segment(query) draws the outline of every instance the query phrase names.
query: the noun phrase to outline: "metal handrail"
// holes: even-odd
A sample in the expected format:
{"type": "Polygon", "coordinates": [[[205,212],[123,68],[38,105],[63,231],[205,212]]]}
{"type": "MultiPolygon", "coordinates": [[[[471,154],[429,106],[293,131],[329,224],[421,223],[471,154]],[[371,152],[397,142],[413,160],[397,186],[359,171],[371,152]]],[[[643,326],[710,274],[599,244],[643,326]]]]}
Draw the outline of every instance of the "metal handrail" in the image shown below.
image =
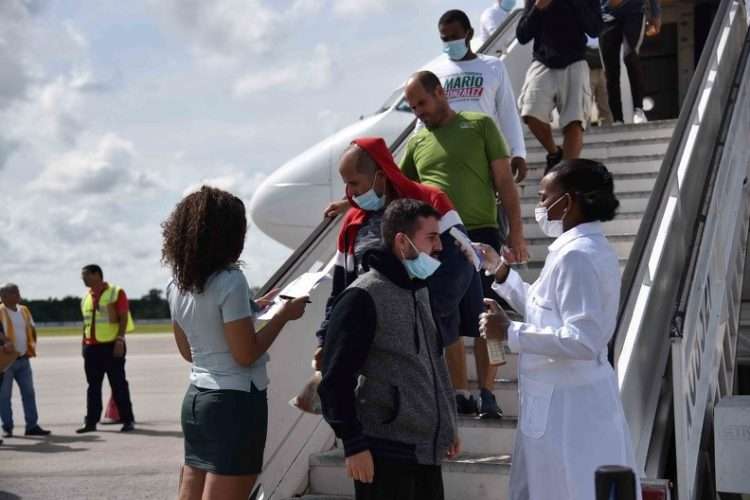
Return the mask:
{"type": "Polygon", "coordinates": [[[708,176],[707,168],[721,128],[721,114],[729,100],[729,92],[744,39],[744,19],[736,16],[738,0],[722,0],[681,111],[674,137],[670,144],[629,259],[624,279],[614,351],[621,395],[632,432],[639,467],[643,467],[648,459],[659,398],[669,358],[669,334],[671,315],[679,300],[679,284],[689,265],[691,237],[698,219],[704,179],[708,176]]]}
{"type": "Polygon", "coordinates": [[[516,23],[516,18],[520,17],[523,13],[523,9],[517,9],[509,13],[503,21],[493,33],[480,47],[476,52],[484,53],[501,37],[510,26],[516,23]]]}
{"type": "Polygon", "coordinates": [[[706,73],[712,58],[711,48],[715,46],[722,28],[721,23],[734,0],[723,0],[718,8],[702,53],[693,75],[680,111],[673,135],[652,188],[652,195],[649,199],[623,273],[621,284],[621,300],[618,315],[616,332],[611,343],[612,348],[610,354],[611,361],[615,362],[619,354],[617,344],[617,333],[635,284],[639,265],[645,254],[655,224],[659,220],[657,216],[665,198],[669,196],[667,187],[677,165],[677,159],[684,143],[694,110],[699,105],[697,99],[702,88],[703,77],[706,73]]]}

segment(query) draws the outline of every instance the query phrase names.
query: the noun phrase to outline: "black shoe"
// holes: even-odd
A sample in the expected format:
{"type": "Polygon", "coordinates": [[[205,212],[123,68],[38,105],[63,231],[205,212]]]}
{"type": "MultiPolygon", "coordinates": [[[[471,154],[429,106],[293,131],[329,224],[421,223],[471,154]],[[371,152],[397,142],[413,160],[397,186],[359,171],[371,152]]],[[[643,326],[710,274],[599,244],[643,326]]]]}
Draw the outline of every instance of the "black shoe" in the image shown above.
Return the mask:
{"type": "Polygon", "coordinates": [[[87,433],[91,432],[95,432],[97,429],[95,424],[85,424],[84,426],[76,430],[76,433],[79,434],[87,433]]]}
{"type": "Polygon", "coordinates": [[[500,419],[503,415],[502,411],[498,405],[494,394],[487,389],[483,388],[480,391],[480,406],[479,419],[500,419]]]}
{"type": "Polygon", "coordinates": [[[129,422],[124,424],[120,430],[120,432],[131,432],[135,430],[134,424],[133,422],[129,422]]]}
{"type": "Polygon", "coordinates": [[[562,161],[563,157],[563,150],[558,146],[555,153],[549,154],[546,155],[546,163],[545,174],[556,165],[562,161]]]}
{"type": "Polygon", "coordinates": [[[39,426],[38,425],[33,428],[25,431],[25,436],[46,436],[51,434],[51,431],[45,430],[39,426]]]}
{"type": "Polygon", "coordinates": [[[473,395],[468,397],[468,398],[461,394],[456,394],[456,400],[457,410],[458,414],[465,415],[477,415],[477,402],[473,395]]]}
{"type": "Polygon", "coordinates": [[[10,430],[4,429],[3,432],[3,436],[4,438],[8,438],[13,437],[13,433],[12,429],[10,430]]]}

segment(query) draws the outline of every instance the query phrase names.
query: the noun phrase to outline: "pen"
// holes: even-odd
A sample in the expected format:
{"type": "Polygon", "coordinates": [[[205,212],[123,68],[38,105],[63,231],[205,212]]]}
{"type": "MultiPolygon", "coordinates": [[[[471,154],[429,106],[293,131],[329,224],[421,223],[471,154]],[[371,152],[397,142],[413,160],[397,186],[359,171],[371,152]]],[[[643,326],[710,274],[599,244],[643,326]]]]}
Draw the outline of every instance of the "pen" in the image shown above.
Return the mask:
{"type": "MultiPolygon", "coordinates": [[[[280,298],[284,300],[293,300],[296,298],[291,296],[285,295],[279,295],[279,299],[280,298]]],[[[306,303],[310,304],[312,301],[308,299],[307,298],[306,303]]]]}

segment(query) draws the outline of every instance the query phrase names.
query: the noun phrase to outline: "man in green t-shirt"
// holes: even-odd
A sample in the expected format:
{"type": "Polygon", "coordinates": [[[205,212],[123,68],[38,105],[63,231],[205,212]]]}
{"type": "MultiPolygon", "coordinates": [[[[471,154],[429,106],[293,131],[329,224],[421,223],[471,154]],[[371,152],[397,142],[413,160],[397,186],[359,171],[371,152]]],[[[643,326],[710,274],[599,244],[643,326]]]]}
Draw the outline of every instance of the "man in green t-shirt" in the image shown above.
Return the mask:
{"type": "MultiPolygon", "coordinates": [[[[485,243],[501,252],[504,242],[509,250],[508,255],[514,262],[525,262],[528,257],[522,226],[520,202],[511,171],[509,149],[491,117],[480,113],[456,112],[450,108],[446,95],[437,76],[428,71],[419,71],[408,80],[405,89],[406,99],[417,117],[426,125],[409,140],[401,166],[403,172],[413,180],[440,188],[451,198],[473,241],[485,243]],[[510,225],[508,241],[503,242],[499,230],[497,204],[498,197],[506,212],[510,225]]],[[[480,391],[480,418],[499,418],[502,414],[492,394],[497,367],[490,365],[485,341],[477,336],[475,343],[475,355],[480,391]]],[[[446,349],[446,356],[455,390],[459,413],[476,413],[477,403],[469,392],[463,341],[457,341],[446,349]]],[[[497,298],[491,289],[492,277],[483,277],[485,297],[497,298]]]]}

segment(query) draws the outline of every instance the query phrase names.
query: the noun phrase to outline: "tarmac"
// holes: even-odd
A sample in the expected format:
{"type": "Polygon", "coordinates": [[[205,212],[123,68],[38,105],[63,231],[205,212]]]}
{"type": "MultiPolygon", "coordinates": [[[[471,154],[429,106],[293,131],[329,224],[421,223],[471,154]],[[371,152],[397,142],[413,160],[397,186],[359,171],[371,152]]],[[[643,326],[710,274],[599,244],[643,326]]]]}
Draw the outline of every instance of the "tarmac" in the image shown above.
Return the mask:
{"type": "MultiPolygon", "coordinates": [[[[180,357],[171,334],[144,334],[129,337],[126,367],[136,421],[136,432],[119,433],[120,425],[100,425],[96,433],[77,435],[74,430],[84,422],[86,385],[79,337],[39,338],[38,357],[32,360],[40,426],[52,431],[52,436],[44,438],[24,438],[24,419],[18,387],[14,383],[13,402],[15,437],[6,438],[0,448],[0,500],[82,499],[131,500],[172,499],[176,497],[179,471],[183,459],[182,436],[179,420],[181,401],[187,387],[190,365],[180,357]]],[[[105,406],[109,396],[108,384],[105,380],[103,400],[105,406]]]]}

